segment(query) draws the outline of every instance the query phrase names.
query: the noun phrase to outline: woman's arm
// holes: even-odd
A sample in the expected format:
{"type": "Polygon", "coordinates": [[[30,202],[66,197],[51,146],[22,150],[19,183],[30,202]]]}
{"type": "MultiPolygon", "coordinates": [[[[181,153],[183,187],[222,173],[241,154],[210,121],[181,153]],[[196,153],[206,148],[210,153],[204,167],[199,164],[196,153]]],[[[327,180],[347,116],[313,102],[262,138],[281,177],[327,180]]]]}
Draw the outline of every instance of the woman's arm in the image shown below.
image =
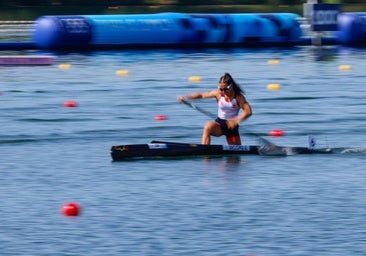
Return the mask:
{"type": "Polygon", "coordinates": [[[239,125],[239,123],[245,120],[251,116],[252,114],[252,110],[250,105],[246,99],[243,95],[240,95],[239,97],[238,95],[236,99],[238,104],[242,109],[242,112],[235,118],[227,121],[228,128],[232,129],[239,125]]]}
{"type": "Polygon", "coordinates": [[[213,91],[203,92],[196,92],[189,94],[185,96],[178,96],[178,100],[179,102],[183,102],[188,100],[192,100],[204,98],[217,98],[218,92],[217,90],[211,90],[213,91]]]}
{"type": "Polygon", "coordinates": [[[242,94],[240,98],[239,96],[237,100],[239,105],[242,109],[242,111],[238,117],[238,123],[239,123],[245,120],[251,116],[252,114],[252,110],[250,105],[246,99],[242,94]]]}

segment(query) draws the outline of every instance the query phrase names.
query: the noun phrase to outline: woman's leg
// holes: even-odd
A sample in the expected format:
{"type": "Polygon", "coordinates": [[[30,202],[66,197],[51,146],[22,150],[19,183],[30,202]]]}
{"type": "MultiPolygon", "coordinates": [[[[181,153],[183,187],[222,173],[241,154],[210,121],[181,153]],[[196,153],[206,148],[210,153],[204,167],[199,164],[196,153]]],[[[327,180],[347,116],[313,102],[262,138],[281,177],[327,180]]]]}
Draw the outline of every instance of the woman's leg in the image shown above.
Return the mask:
{"type": "Polygon", "coordinates": [[[210,144],[211,142],[211,136],[219,136],[223,135],[220,124],[214,121],[213,121],[206,123],[206,124],[203,130],[202,139],[202,144],[210,144]]]}

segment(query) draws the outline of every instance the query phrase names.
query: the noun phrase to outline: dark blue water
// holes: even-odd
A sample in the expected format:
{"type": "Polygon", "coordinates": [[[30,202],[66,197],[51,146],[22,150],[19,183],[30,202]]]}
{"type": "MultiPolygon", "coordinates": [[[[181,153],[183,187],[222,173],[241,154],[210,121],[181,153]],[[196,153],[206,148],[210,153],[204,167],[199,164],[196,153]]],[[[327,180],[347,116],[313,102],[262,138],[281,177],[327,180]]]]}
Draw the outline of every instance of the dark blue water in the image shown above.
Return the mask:
{"type": "MultiPolygon", "coordinates": [[[[0,249],[3,255],[282,255],[364,255],[366,230],[364,218],[366,214],[366,160],[365,49],[296,47],[292,49],[273,49],[122,51],[70,53],[55,53],[56,60],[53,66],[23,67],[0,67],[0,115],[1,119],[0,140],[0,193],[1,207],[0,249]],[[257,139],[247,134],[247,130],[260,134],[278,145],[293,146],[307,146],[307,135],[316,136],[319,147],[352,148],[356,153],[342,153],[331,155],[298,155],[286,157],[253,156],[112,162],[110,155],[110,147],[117,144],[144,143],[154,140],[198,143],[207,117],[177,102],[176,97],[195,91],[216,89],[218,78],[225,72],[230,72],[244,89],[253,109],[253,116],[240,126],[245,144],[257,144],[257,139]],[[79,203],[83,213],[75,218],[64,217],[60,212],[61,205],[71,201],[79,203]],[[273,129],[283,129],[286,135],[278,138],[267,137],[267,133],[273,129]],[[80,105],[75,108],[64,108],[63,102],[74,99],[80,105]],[[276,91],[266,89],[270,83],[279,83],[282,87],[276,91]],[[189,76],[199,76],[203,79],[198,83],[188,81],[189,76]],[[154,120],[155,115],[166,115],[169,119],[162,121],[154,120]],[[116,70],[129,70],[126,76],[116,76],[116,70]],[[348,65],[352,69],[345,71],[339,70],[339,65],[348,65]],[[71,64],[71,69],[60,69],[59,64],[71,64]],[[278,65],[267,64],[270,59],[280,60],[278,65]]],[[[194,103],[208,111],[215,112],[217,107],[212,99],[194,103]]],[[[213,138],[213,144],[225,143],[224,138],[213,138]]],[[[34,54],[37,52],[18,52],[15,54],[34,54]]],[[[2,51],[2,55],[15,53],[2,51]]]]}

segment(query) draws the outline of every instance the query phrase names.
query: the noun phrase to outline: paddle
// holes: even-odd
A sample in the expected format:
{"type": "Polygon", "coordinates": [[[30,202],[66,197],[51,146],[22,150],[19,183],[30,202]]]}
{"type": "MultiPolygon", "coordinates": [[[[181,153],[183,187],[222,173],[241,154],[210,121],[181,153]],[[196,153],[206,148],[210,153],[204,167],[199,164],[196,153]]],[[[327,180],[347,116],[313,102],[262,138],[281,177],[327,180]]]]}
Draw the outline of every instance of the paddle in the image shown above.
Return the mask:
{"type": "MultiPolygon", "coordinates": [[[[245,129],[247,134],[257,137],[263,144],[262,146],[258,148],[258,151],[260,155],[283,155],[281,156],[287,155],[287,151],[282,147],[277,146],[273,143],[264,138],[258,134],[247,129],[245,129]]],[[[186,101],[182,101],[184,104],[211,118],[215,119],[216,117],[214,114],[199,107],[190,102],[186,101]]]]}

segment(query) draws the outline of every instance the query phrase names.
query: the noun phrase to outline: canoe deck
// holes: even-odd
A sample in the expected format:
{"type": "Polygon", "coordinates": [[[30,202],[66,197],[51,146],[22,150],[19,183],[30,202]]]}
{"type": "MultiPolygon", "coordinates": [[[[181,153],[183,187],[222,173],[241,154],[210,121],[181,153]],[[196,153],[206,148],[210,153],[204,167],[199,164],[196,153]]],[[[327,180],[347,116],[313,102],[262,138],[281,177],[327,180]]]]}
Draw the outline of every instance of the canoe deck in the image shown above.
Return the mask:
{"type": "MultiPolygon", "coordinates": [[[[111,156],[114,161],[120,161],[132,159],[175,157],[213,156],[242,155],[263,155],[263,146],[255,145],[208,145],[184,143],[157,141],[152,141],[151,143],[143,144],[129,144],[112,146],[111,151],[111,156]]],[[[324,149],[311,149],[304,147],[286,147],[276,146],[272,154],[267,155],[280,155],[284,156],[298,154],[327,154],[332,153],[332,150],[328,148],[324,149]]],[[[271,148],[268,151],[272,153],[271,148]]]]}

